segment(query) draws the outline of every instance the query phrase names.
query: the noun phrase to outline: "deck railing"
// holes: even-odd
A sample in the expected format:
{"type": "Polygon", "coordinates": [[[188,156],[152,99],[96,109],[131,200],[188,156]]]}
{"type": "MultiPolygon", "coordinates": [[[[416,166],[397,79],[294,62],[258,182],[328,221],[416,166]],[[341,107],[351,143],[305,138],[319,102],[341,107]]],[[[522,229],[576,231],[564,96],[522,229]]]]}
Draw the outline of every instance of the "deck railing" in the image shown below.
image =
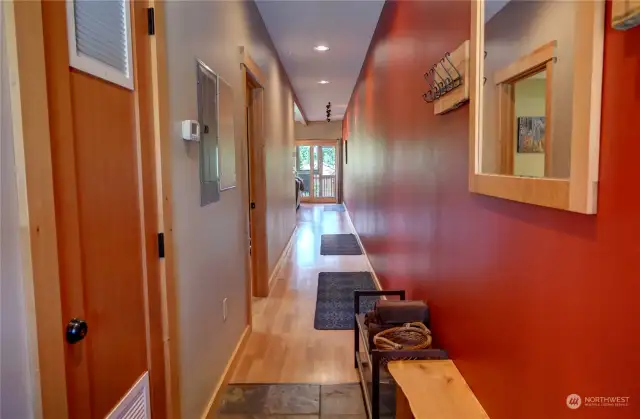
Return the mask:
{"type": "MultiPolygon", "coordinates": [[[[314,174],[313,179],[314,198],[332,198],[336,197],[337,190],[336,189],[336,175],[324,175],[314,174]]],[[[298,172],[298,175],[303,181],[305,189],[301,194],[302,197],[310,197],[311,188],[310,186],[311,177],[309,172],[298,172]]]]}
{"type": "Polygon", "coordinates": [[[314,191],[315,197],[320,198],[332,198],[336,196],[336,175],[314,175],[314,191]]]}

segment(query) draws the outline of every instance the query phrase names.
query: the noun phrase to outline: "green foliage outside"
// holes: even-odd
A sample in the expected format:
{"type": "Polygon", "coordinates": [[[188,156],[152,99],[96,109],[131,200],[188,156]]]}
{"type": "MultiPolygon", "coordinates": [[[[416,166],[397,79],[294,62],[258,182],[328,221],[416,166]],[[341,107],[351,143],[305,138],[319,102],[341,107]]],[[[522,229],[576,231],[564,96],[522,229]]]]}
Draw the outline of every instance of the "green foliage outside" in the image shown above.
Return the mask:
{"type": "MultiPolygon", "coordinates": [[[[305,146],[298,147],[299,163],[299,170],[309,170],[310,158],[310,151],[311,147],[305,146]]],[[[323,164],[330,167],[334,168],[336,163],[335,158],[335,147],[322,147],[322,156],[323,164]]],[[[313,155],[317,157],[317,153],[313,155]]]]}
{"type": "Polygon", "coordinates": [[[333,147],[325,147],[327,148],[323,148],[322,159],[323,157],[323,163],[328,166],[333,168],[334,166],[335,168],[335,148],[333,147]]]}

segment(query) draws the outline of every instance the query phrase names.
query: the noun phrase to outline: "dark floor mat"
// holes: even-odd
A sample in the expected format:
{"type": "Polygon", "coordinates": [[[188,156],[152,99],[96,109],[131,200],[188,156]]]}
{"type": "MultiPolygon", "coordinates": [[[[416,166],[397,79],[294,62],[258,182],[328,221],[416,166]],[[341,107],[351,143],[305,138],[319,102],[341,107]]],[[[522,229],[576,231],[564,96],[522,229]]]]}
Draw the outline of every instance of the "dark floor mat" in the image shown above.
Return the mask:
{"type": "Polygon", "coordinates": [[[321,236],[321,247],[320,251],[321,255],[362,255],[363,253],[356,237],[354,234],[326,234],[321,236]]]}
{"type": "Polygon", "coordinates": [[[330,211],[341,212],[345,212],[345,209],[343,205],[341,204],[334,204],[330,205],[325,205],[324,207],[324,211],[330,211]]]}
{"type": "MultiPolygon", "coordinates": [[[[352,330],[354,326],[354,290],[375,290],[376,288],[370,272],[320,272],[318,278],[318,285],[314,328],[318,330],[352,330]]],[[[372,309],[378,297],[362,297],[360,301],[360,312],[364,313],[372,309]]]]}

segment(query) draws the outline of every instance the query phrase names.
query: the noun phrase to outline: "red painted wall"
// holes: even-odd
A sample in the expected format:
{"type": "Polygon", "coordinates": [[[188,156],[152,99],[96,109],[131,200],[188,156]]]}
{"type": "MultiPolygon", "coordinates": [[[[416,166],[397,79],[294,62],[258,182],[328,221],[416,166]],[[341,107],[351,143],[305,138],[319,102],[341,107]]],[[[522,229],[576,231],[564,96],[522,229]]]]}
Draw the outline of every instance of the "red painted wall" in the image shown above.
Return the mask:
{"type": "Polygon", "coordinates": [[[433,329],[441,346],[447,349],[492,419],[640,418],[640,146],[640,27],[623,33],[607,29],[606,42],[598,216],[586,216],[471,194],[467,190],[468,105],[444,116],[433,116],[433,108],[420,98],[427,87],[421,75],[447,51],[451,51],[469,36],[469,3],[462,1],[408,1],[386,3],[345,120],[344,135],[348,140],[348,163],[345,169],[345,199],[355,225],[385,288],[406,288],[412,298],[427,298],[433,310],[433,329]],[[568,409],[564,401],[571,392],[584,396],[630,396],[630,407],[568,409]]]}

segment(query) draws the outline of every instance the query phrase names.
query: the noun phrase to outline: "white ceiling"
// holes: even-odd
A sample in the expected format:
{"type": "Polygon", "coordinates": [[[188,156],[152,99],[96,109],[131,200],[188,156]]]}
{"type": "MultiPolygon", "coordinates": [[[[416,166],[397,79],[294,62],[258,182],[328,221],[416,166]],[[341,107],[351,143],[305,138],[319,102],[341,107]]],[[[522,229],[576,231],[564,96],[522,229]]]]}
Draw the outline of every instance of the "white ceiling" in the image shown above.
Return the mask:
{"type": "Polygon", "coordinates": [[[300,105],[309,121],[324,121],[326,117],[326,106],[329,101],[332,105],[332,120],[341,120],[343,115],[361,68],[385,0],[255,0],[298,98],[300,105]],[[317,45],[327,45],[331,49],[326,52],[317,52],[312,48],[317,45]],[[317,84],[321,80],[329,80],[329,84],[317,84]]]}

